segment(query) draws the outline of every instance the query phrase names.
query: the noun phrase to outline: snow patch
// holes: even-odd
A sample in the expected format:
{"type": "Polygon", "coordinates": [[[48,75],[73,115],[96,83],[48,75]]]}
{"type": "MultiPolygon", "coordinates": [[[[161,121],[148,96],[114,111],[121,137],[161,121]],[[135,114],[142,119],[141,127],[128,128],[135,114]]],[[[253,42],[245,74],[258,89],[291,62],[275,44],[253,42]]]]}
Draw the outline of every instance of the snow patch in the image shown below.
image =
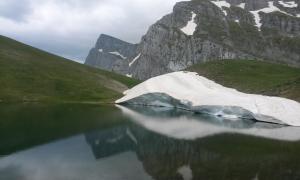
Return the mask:
{"type": "Polygon", "coordinates": [[[283,7],[292,8],[297,8],[298,6],[297,2],[296,4],[295,1],[283,2],[285,1],[279,1],[279,4],[283,6],[283,7]]]}
{"type": "Polygon", "coordinates": [[[197,15],[192,11],[191,14],[192,12],[192,17],[190,21],[188,21],[187,25],[185,27],[181,28],[181,31],[185,33],[185,34],[189,36],[194,34],[195,30],[196,30],[197,24],[195,23],[195,19],[197,15]]]}
{"type": "Polygon", "coordinates": [[[97,50],[101,53],[103,52],[103,49],[101,49],[97,50]]]}
{"type": "Polygon", "coordinates": [[[126,57],[120,53],[115,51],[116,52],[108,52],[111,54],[121,57],[122,59],[126,59],[128,57],[126,57]]]}
{"type": "Polygon", "coordinates": [[[237,5],[237,7],[241,7],[239,8],[245,9],[245,5],[247,4],[243,3],[240,3],[242,4],[237,5]]]}
{"type": "Polygon", "coordinates": [[[140,58],[141,54],[142,53],[138,54],[129,64],[129,68],[130,67],[140,58]]]}
{"type": "Polygon", "coordinates": [[[230,8],[231,6],[231,4],[225,1],[222,1],[218,0],[216,1],[210,1],[213,3],[222,10],[226,17],[227,15],[227,11],[222,8],[225,7],[230,8]]]}
{"type": "Polygon", "coordinates": [[[126,76],[132,78],[133,75],[131,74],[126,74],[126,76]]]}
{"type": "Polygon", "coordinates": [[[234,21],[237,23],[241,22],[237,19],[237,20],[234,21]]]}
{"type": "Polygon", "coordinates": [[[300,14],[297,14],[296,17],[300,18],[300,14]]]}
{"type": "Polygon", "coordinates": [[[295,17],[294,16],[286,12],[280,10],[278,7],[274,6],[274,2],[273,1],[269,1],[268,3],[268,7],[258,10],[254,11],[250,11],[254,16],[256,26],[260,32],[261,30],[261,25],[262,27],[261,18],[259,14],[261,12],[266,13],[270,13],[275,12],[277,11],[287,15],[291,16],[295,17]]]}
{"type": "Polygon", "coordinates": [[[231,88],[227,88],[195,73],[191,72],[185,72],[181,71],[163,75],[152,78],[138,85],[131,89],[124,92],[124,97],[116,101],[116,103],[123,103],[146,94],[161,93],[169,96],[182,102],[189,102],[188,106],[195,107],[213,106],[224,107],[239,107],[252,113],[256,119],[270,122],[272,118],[281,121],[286,124],[294,126],[300,126],[300,105],[298,102],[283,98],[277,97],[272,97],[260,95],[255,95],[243,93],[231,88]]]}

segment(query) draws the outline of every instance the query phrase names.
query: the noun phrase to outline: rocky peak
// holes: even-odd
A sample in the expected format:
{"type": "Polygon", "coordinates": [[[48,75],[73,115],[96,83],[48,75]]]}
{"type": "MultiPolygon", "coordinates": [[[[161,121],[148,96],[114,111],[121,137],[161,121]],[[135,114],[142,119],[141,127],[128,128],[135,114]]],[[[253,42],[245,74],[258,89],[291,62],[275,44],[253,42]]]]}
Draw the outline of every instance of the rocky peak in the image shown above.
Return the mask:
{"type": "Polygon", "coordinates": [[[252,0],[229,0],[225,1],[197,0],[192,1],[180,2],[175,5],[172,13],[163,17],[163,18],[149,28],[147,34],[143,37],[138,49],[141,55],[138,61],[135,62],[130,69],[134,77],[141,79],[145,79],[166,73],[184,69],[194,64],[204,62],[211,60],[234,59],[263,59],[275,62],[280,61],[291,65],[300,66],[300,62],[299,35],[300,31],[299,26],[300,20],[297,16],[296,4],[288,8],[286,3],[295,4],[298,2],[282,1],[252,0]],[[184,32],[184,29],[194,28],[192,34],[184,32]]]}
{"type": "MultiPolygon", "coordinates": [[[[103,51],[104,52],[117,52],[124,57],[128,57],[132,55],[134,53],[136,45],[134,44],[129,43],[119,39],[105,34],[101,34],[99,38],[96,43],[96,45],[95,47],[103,51]]],[[[114,53],[116,54],[118,53],[114,53]]]]}
{"type": "Polygon", "coordinates": [[[116,72],[122,74],[128,74],[129,64],[128,58],[130,58],[135,55],[136,50],[137,46],[136,44],[132,44],[116,38],[108,35],[102,34],[101,34],[96,43],[95,47],[91,49],[87,58],[86,59],[85,64],[107,70],[116,72]]]}
{"type": "MultiPolygon", "coordinates": [[[[129,45],[125,42],[115,41],[115,38],[103,36],[103,39],[112,39],[110,40],[104,40],[100,37],[98,50],[102,47],[106,53],[106,49],[110,44],[126,57],[127,65],[122,65],[123,69],[127,67],[126,71],[119,71],[124,74],[129,74],[136,78],[143,80],[155,76],[175,71],[182,70],[194,64],[200,63],[212,60],[237,59],[257,59],[288,64],[294,66],[300,66],[300,13],[299,0],[292,1],[280,0],[271,1],[267,0],[191,0],[177,3],[174,7],[173,12],[165,16],[150,27],[148,31],[142,38],[140,44],[136,45],[129,45]],[[108,45],[103,42],[109,42],[108,45]]],[[[112,62],[113,61],[102,58],[98,58],[98,62],[112,62]]],[[[93,61],[95,58],[93,53],[89,53],[93,55],[86,60],[93,61]]]]}

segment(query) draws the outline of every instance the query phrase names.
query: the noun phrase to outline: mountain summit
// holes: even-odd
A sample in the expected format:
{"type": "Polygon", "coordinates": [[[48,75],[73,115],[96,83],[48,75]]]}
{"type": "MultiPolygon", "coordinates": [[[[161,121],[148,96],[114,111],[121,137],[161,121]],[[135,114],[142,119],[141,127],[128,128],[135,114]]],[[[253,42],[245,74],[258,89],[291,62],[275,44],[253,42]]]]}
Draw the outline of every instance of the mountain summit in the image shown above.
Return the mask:
{"type": "Polygon", "coordinates": [[[137,45],[129,43],[105,34],[101,34],[99,38],[96,43],[95,47],[91,49],[87,58],[86,59],[85,64],[96,67],[111,71],[114,71],[121,74],[126,74],[129,72],[129,68],[128,64],[129,64],[126,59],[130,58],[131,57],[135,55],[137,45]]]}
{"type": "MultiPolygon", "coordinates": [[[[211,60],[234,59],[255,59],[286,64],[298,67],[300,66],[300,12],[299,1],[280,1],[276,0],[272,1],[262,0],[229,0],[225,1],[195,0],[190,1],[180,2],[175,5],[172,13],[165,16],[149,28],[148,32],[142,37],[141,42],[137,45],[132,45],[131,57],[127,56],[126,58],[128,70],[120,73],[129,75],[139,79],[145,79],[170,72],[182,70],[195,64],[206,62],[211,60]]],[[[113,62],[106,58],[99,61],[100,64],[105,61],[113,62]]],[[[88,59],[92,58],[90,53],[88,59]]],[[[97,61],[96,57],[91,59],[97,61]]],[[[102,65],[97,67],[105,68],[102,65]]]]}

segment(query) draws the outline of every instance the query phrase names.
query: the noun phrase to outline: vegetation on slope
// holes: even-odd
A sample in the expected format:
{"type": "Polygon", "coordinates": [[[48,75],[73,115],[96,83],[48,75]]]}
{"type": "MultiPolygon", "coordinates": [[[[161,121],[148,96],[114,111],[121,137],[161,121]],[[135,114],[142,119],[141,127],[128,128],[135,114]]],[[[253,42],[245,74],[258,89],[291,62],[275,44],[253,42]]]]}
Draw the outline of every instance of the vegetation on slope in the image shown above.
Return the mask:
{"type": "Polygon", "coordinates": [[[0,91],[0,102],[34,101],[45,102],[53,101],[58,102],[66,101],[77,102],[111,102],[115,99],[121,96],[121,92],[127,88],[136,85],[138,81],[119,75],[109,72],[85,66],[51,54],[2,36],[0,36],[0,82],[1,86],[0,91]]]}
{"type": "Polygon", "coordinates": [[[234,88],[240,91],[248,93],[255,93],[273,96],[279,96],[288,98],[293,99],[300,102],[300,69],[277,64],[272,64],[264,62],[251,60],[225,60],[223,61],[214,61],[196,65],[195,65],[187,69],[190,71],[198,72],[199,74],[217,82],[218,83],[228,87],[234,88]]]}

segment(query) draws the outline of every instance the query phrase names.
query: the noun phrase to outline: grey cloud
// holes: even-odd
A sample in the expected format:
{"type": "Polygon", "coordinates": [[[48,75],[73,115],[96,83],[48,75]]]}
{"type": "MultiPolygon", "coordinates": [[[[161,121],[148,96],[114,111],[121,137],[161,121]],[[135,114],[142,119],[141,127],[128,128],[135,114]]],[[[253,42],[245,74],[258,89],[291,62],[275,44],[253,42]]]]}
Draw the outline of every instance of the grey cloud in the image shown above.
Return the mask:
{"type": "Polygon", "coordinates": [[[11,0],[7,1],[1,1],[0,4],[0,16],[16,21],[24,21],[27,14],[30,13],[31,8],[30,7],[30,2],[27,0],[11,0]]]}
{"type": "Polygon", "coordinates": [[[173,5],[180,0],[88,0],[42,0],[11,0],[7,1],[0,1],[0,34],[8,36],[42,49],[71,59],[83,61],[87,55],[89,50],[94,44],[99,35],[102,33],[108,34],[133,43],[139,42],[142,35],[146,33],[148,27],[164,15],[171,12],[173,5]]]}

